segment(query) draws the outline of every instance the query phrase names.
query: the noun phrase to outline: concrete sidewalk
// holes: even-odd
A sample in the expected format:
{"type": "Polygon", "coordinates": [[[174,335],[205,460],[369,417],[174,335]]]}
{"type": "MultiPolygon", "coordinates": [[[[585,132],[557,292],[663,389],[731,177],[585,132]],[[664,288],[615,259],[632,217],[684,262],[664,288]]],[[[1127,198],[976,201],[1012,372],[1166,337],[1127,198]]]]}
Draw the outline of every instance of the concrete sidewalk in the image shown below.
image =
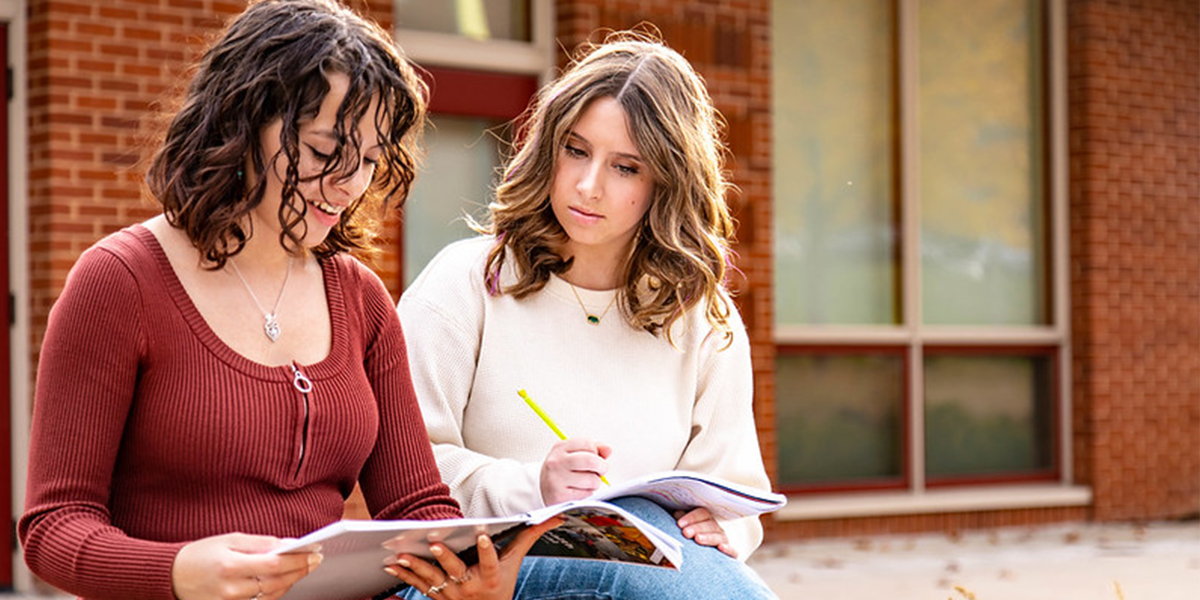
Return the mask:
{"type": "MultiPolygon", "coordinates": [[[[841,539],[821,539],[765,544],[748,562],[784,600],[1200,600],[1200,521],[1153,523],[1142,526],[1126,524],[1071,524],[1036,527],[971,531],[957,535],[937,534],[864,536],[841,539]]],[[[0,594],[0,600],[45,600],[62,596],[0,594]]]]}
{"type": "Polygon", "coordinates": [[[1128,524],[1073,524],[964,532],[957,535],[940,534],[871,536],[765,544],[748,562],[784,600],[836,599],[854,600],[1200,600],[1200,521],[1155,523],[1139,526],[1128,524]]]}

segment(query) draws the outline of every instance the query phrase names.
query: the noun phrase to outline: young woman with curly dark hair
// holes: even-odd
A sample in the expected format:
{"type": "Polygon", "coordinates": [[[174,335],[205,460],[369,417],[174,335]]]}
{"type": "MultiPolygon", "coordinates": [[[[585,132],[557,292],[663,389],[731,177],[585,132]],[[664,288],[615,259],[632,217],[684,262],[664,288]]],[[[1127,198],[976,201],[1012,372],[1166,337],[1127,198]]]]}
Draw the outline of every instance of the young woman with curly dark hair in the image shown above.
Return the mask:
{"type": "MultiPolygon", "coordinates": [[[[403,335],[390,298],[378,277],[346,252],[369,245],[368,212],[402,203],[414,175],[414,135],[422,129],[426,101],[424,85],[384,31],[331,0],[263,0],[250,4],[206,53],[147,173],[148,187],[164,214],[108,236],[81,255],[51,313],[38,373],[25,512],[18,525],[25,558],[34,573],[63,590],[87,598],[276,599],[320,564],[320,551],[270,555],[283,537],[297,537],[341,518],[345,500],[358,482],[375,518],[436,519],[462,516],[438,474],[410,379],[403,335]]],[[[436,564],[403,562],[389,570],[405,582],[446,599],[509,598],[523,554],[544,528],[532,528],[501,559],[486,536],[479,539],[480,563],[468,567],[446,551],[436,564]]]]}

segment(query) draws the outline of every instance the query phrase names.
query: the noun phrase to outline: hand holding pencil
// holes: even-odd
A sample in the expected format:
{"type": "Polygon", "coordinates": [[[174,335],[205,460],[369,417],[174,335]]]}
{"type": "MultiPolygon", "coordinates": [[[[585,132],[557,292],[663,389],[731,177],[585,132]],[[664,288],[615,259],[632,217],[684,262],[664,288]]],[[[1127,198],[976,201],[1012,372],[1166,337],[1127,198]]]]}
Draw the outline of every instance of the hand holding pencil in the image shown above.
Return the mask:
{"type": "Polygon", "coordinates": [[[606,458],[611,455],[611,447],[585,438],[569,438],[546,412],[522,389],[518,394],[541,420],[553,431],[560,441],[553,446],[543,462],[540,477],[540,483],[543,500],[547,505],[569,500],[586,498],[598,490],[600,482],[608,486],[608,481],[604,475],[608,469],[606,458]]]}

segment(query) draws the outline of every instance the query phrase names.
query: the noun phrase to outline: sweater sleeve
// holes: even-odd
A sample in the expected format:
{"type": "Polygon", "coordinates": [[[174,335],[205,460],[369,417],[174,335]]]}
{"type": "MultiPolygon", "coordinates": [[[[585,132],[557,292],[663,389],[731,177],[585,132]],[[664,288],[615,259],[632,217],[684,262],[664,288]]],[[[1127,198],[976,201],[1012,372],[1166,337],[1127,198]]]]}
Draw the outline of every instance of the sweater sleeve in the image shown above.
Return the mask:
{"type": "Polygon", "coordinates": [[[137,383],[139,359],[145,348],[143,300],[136,278],[123,261],[108,250],[96,247],[83,254],[68,277],[64,290],[51,311],[40,358],[33,414],[25,512],[17,524],[26,562],[33,572],[57,588],[91,598],[173,600],[171,573],[174,557],[183,544],[162,543],[132,538],[111,523],[108,506],[114,466],[137,383]]]}
{"type": "Polygon", "coordinates": [[[412,383],[405,340],[391,298],[377,276],[355,261],[358,268],[365,324],[364,367],[375,394],[380,416],[379,432],[375,446],[359,478],[368,508],[376,519],[440,519],[462,517],[458,505],[452,498],[437,469],[412,383]]]}
{"type": "MultiPolygon", "coordinates": [[[[692,435],[679,462],[679,469],[711,474],[733,482],[765,490],[770,490],[770,483],[763,464],[753,412],[753,373],[748,339],[739,315],[731,303],[731,326],[734,332],[732,343],[724,348],[725,339],[721,335],[711,334],[701,343],[696,404],[693,412],[692,435]]],[[[745,560],[762,543],[763,529],[757,516],[721,523],[740,560],[745,560]]]]}
{"type": "Polygon", "coordinates": [[[451,245],[439,254],[405,292],[397,306],[408,342],[413,349],[412,364],[413,380],[439,469],[468,517],[484,517],[519,514],[542,506],[539,479],[541,463],[494,457],[467,448],[463,433],[463,422],[475,381],[477,362],[481,346],[488,295],[482,284],[481,257],[472,249],[483,248],[481,239],[451,245]]]}

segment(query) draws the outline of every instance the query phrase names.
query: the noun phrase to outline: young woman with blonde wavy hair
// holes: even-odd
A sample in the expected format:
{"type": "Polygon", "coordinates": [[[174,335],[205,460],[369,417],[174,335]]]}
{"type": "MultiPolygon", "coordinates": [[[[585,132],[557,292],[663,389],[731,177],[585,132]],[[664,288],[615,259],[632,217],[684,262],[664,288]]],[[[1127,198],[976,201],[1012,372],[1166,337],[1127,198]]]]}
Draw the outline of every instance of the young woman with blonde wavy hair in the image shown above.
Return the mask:
{"type": "MultiPolygon", "coordinates": [[[[608,480],[615,483],[656,471],[689,469],[762,489],[770,488],[758,446],[752,410],[752,371],[746,330],[726,289],[734,227],[724,199],[730,187],[724,175],[721,121],[701,78],[683,57],[650,35],[621,31],[581,50],[564,73],[541,90],[527,113],[485,222],[474,226],[481,235],[445,247],[405,292],[398,308],[412,355],[413,378],[441,473],[468,517],[512,514],[593,494],[608,480]],[[524,388],[571,437],[561,442],[517,396],[524,388]]],[[[685,542],[682,573],[599,562],[530,557],[522,565],[516,598],[573,598],[774,597],[742,561],[761,543],[762,529],[756,517],[720,523],[705,508],[673,515],[644,498],[622,498],[617,502],[685,542]]]]}

